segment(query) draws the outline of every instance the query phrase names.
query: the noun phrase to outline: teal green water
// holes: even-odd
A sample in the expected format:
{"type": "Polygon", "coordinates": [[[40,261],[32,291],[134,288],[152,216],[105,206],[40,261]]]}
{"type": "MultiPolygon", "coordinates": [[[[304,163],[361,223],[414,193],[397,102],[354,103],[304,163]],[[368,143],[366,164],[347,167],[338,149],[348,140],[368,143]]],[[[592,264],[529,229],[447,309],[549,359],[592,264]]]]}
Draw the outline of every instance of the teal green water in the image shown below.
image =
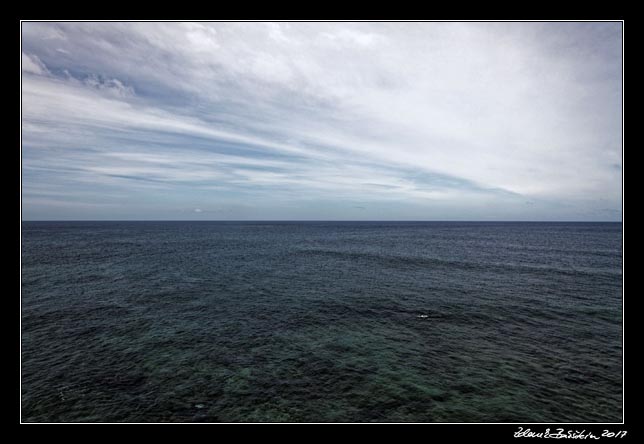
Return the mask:
{"type": "Polygon", "coordinates": [[[610,422],[622,419],[622,350],[621,346],[622,252],[621,224],[605,223],[395,223],[24,222],[23,226],[22,263],[22,421],[171,422],[610,422]]]}

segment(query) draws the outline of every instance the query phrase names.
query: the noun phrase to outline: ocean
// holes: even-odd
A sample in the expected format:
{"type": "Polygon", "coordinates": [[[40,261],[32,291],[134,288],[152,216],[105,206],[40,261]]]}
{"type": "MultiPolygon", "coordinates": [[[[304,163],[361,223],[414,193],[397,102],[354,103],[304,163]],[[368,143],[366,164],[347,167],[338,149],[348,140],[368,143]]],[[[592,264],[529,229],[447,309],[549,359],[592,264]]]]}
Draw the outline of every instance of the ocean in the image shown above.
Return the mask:
{"type": "Polygon", "coordinates": [[[622,223],[364,222],[23,222],[21,280],[21,421],[27,422],[622,422],[622,223]]]}

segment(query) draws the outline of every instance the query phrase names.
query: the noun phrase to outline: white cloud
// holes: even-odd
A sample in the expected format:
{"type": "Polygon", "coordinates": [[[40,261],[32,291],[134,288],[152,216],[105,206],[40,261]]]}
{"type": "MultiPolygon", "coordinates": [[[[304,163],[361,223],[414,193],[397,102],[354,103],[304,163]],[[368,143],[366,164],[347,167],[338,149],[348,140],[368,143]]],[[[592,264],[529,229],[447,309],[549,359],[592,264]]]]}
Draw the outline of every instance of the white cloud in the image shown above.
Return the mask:
{"type": "Polygon", "coordinates": [[[22,56],[22,73],[30,73],[40,75],[47,75],[50,73],[45,66],[36,55],[28,55],[23,52],[21,58],[22,56]]]}
{"type": "MultiPolygon", "coordinates": [[[[46,150],[58,145],[70,159],[82,159],[81,170],[104,176],[138,176],[161,181],[202,182],[194,186],[239,187],[302,189],[317,195],[408,199],[416,203],[452,200],[465,211],[477,195],[496,195],[496,204],[505,206],[511,193],[531,199],[586,206],[590,195],[617,207],[621,198],[621,156],[621,82],[614,26],[596,29],[590,25],[438,23],[77,23],[65,24],[25,23],[23,71],[37,75],[23,77],[23,136],[30,149],[46,150]],[[218,153],[220,144],[230,144],[256,152],[218,153]],[[438,185],[424,176],[454,177],[452,185],[438,185]],[[194,137],[204,141],[200,150],[192,147],[194,137]],[[95,150],[82,155],[82,143],[95,150]],[[51,75],[66,70],[75,74],[51,75]],[[56,39],[54,48],[44,42],[56,39]]],[[[49,154],[33,154],[44,164],[49,154]]]]}
{"type": "Polygon", "coordinates": [[[127,86],[117,79],[104,79],[95,75],[91,75],[86,77],[83,81],[84,84],[92,88],[102,91],[121,97],[134,96],[134,90],[131,86],[127,86]]]}

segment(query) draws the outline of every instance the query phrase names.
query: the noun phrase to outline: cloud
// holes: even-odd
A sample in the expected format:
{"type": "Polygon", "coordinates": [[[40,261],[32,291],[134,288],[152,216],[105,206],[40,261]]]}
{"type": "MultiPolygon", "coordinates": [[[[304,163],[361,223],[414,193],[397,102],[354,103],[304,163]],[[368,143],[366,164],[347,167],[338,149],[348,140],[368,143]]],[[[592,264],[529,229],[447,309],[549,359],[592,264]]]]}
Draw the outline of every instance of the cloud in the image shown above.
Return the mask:
{"type": "Polygon", "coordinates": [[[74,197],[82,184],[111,193],[133,190],[123,204],[124,215],[147,202],[160,202],[158,211],[174,211],[174,202],[196,195],[195,209],[246,199],[287,218],[294,205],[336,200],[335,216],[347,210],[340,202],[370,203],[363,212],[373,214],[396,202],[414,213],[463,218],[512,217],[575,218],[601,208],[621,206],[621,31],[619,23],[218,23],[38,23],[23,23],[23,168],[29,185],[57,187],[74,197]]]}
{"type": "Polygon", "coordinates": [[[50,74],[46,67],[40,60],[37,56],[33,55],[28,55],[23,52],[21,56],[22,64],[22,72],[40,75],[46,75],[50,74]]]}
{"type": "Polygon", "coordinates": [[[90,75],[83,80],[83,83],[93,88],[121,97],[134,96],[134,90],[131,86],[127,86],[117,79],[106,79],[96,75],[90,75]]]}

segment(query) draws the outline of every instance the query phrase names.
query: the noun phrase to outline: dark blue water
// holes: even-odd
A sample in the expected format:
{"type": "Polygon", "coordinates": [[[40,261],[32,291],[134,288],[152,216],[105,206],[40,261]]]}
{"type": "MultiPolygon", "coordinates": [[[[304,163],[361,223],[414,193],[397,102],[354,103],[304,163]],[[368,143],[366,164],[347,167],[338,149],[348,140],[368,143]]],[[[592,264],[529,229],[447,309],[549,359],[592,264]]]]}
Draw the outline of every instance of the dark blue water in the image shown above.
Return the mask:
{"type": "Polygon", "coordinates": [[[327,223],[123,222],[24,222],[22,244],[22,421],[325,422],[610,422],[622,420],[622,224],[604,223],[327,223]]]}

